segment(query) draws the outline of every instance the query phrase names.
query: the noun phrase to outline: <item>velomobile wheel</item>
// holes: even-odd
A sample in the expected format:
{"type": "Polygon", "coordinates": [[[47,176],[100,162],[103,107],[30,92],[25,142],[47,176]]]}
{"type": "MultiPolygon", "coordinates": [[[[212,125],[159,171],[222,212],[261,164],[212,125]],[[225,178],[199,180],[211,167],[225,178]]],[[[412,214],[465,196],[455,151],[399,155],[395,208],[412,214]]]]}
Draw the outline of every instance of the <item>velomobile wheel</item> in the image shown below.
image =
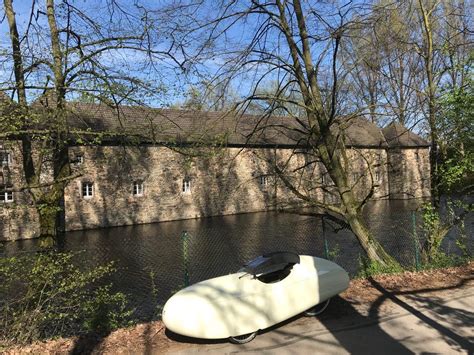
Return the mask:
{"type": "Polygon", "coordinates": [[[317,305],[304,312],[304,315],[309,317],[316,316],[320,314],[328,307],[330,300],[329,298],[328,300],[324,301],[324,302],[317,305]]]}
{"type": "Polygon", "coordinates": [[[229,337],[229,341],[232,343],[237,344],[243,344],[247,343],[251,341],[256,337],[257,333],[258,332],[253,332],[247,334],[233,337],[229,337]]]}

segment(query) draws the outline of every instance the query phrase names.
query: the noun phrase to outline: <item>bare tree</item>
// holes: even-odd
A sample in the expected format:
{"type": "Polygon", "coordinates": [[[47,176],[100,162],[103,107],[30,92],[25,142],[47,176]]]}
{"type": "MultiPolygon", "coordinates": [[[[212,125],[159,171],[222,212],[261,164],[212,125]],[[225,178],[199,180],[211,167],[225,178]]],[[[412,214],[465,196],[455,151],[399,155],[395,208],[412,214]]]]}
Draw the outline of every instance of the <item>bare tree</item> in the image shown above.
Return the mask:
{"type": "Polygon", "coordinates": [[[370,20],[365,23],[361,22],[358,26],[353,28],[341,45],[342,49],[343,64],[347,69],[349,76],[347,83],[353,105],[361,112],[366,113],[372,122],[377,123],[385,114],[382,102],[383,86],[383,79],[381,69],[383,62],[383,56],[381,46],[375,34],[373,27],[375,24],[373,20],[370,20]]]}
{"type": "Polygon", "coordinates": [[[436,207],[440,204],[440,187],[442,180],[440,166],[443,159],[442,153],[443,149],[442,134],[440,130],[439,100],[443,86],[448,85],[455,86],[465,80],[467,69],[466,67],[469,47],[472,51],[472,26],[469,30],[469,23],[466,16],[463,0],[458,2],[423,0],[418,0],[416,6],[422,44],[415,47],[423,63],[424,73],[424,80],[422,90],[423,102],[426,108],[425,114],[431,142],[430,156],[431,172],[432,204],[436,207]]]}
{"type": "Polygon", "coordinates": [[[208,81],[204,81],[197,84],[190,85],[186,94],[186,98],[183,103],[178,105],[182,108],[194,110],[217,111],[224,111],[230,109],[239,101],[238,95],[234,89],[233,89],[228,81],[214,82],[208,81]]]}
{"type": "Polygon", "coordinates": [[[472,8],[472,1],[427,1],[423,0],[394,2],[383,0],[373,2],[370,15],[358,31],[353,31],[348,44],[344,47],[346,55],[349,59],[347,64],[356,68],[351,72],[349,84],[357,89],[352,91],[356,102],[361,102],[369,107],[377,107],[379,116],[398,121],[410,128],[416,127],[430,138],[431,183],[433,203],[437,206],[439,202],[441,178],[440,165],[446,158],[447,145],[440,130],[442,119],[439,112],[439,101],[443,91],[463,87],[469,72],[469,54],[472,49],[472,17],[467,9],[472,8]]]}
{"type": "Polygon", "coordinates": [[[160,85],[153,85],[145,76],[152,74],[155,82],[159,84],[160,73],[165,70],[163,64],[159,69],[155,65],[165,59],[174,64],[180,64],[172,54],[175,46],[172,42],[163,50],[159,31],[155,31],[159,25],[158,21],[151,21],[148,10],[138,5],[130,8],[111,1],[101,5],[79,4],[66,0],[56,4],[54,0],[32,1],[29,19],[20,36],[12,0],[3,0],[4,7],[9,26],[11,49],[6,49],[6,53],[12,58],[13,82],[7,77],[2,84],[2,90],[14,92],[17,98],[16,110],[12,113],[21,124],[14,129],[2,131],[2,138],[21,138],[24,178],[23,190],[28,192],[39,215],[40,234],[55,236],[61,223],[64,188],[72,178],[68,153],[68,146],[80,137],[87,140],[88,136],[80,132],[73,132],[69,126],[66,99],[78,99],[85,94],[116,108],[122,103],[145,104],[141,99],[160,91],[160,85]]]}
{"type": "Polygon", "coordinates": [[[372,121],[382,124],[393,121],[412,127],[420,120],[419,109],[419,93],[421,89],[422,65],[419,55],[413,50],[413,43],[418,40],[413,7],[407,2],[395,2],[380,0],[373,3],[369,14],[366,19],[353,29],[343,45],[344,54],[347,58],[346,66],[351,67],[349,84],[352,88],[351,92],[357,106],[367,109],[372,121]]]}
{"type": "Polygon", "coordinates": [[[221,2],[219,8],[214,3],[212,12],[207,11],[211,5],[201,2],[194,4],[193,10],[195,23],[183,36],[203,45],[197,49],[199,62],[218,56],[220,65],[215,71],[217,76],[231,78],[235,81],[245,83],[249,93],[239,106],[244,109],[252,102],[263,101],[266,113],[253,132],[260,132],[267,129],[275,129],[287,137],[293,137],[295,144],[302,146],[285,159],[272,162],[275,172],[287,189],[307,204],[324,208],[346,220],[370,259],[383,265],[396,263],[370,233],[363,218],[362,209],[365,203],[374,194],[373,167],[368,158],[360,157],[368,167],[366,176],[372,183],[369,192],[361,198],[356,196],[353,182],[349,177],[350,159],[345,143],[345,126],[350,123],[350,119],[342,116],[344,99],[342,87],[348,73],[339,63],[341,43],[346,40],[346,31],[367,11],[363,6],[351,4],[339,5],[316,3],[302,3],[298,0],[269,2],[256,0],[245,2],[221,2]],[[301,117],[288,111],[288,116],[274,120],[269,116],[276,110],[290,106],[299,107],[303,113],[301,117]],[[330,202],[315,197],[315,190],[323,190],[333,196],[330,202]],[[315,170],[319,170],[321,179],[310,178],[315,170]],[[267,85],[273,85],[274,90],[263,90],[267,85]],[[302,183],[303,179],[312,184],[308,186],[302,183]],[[298,95],[290,93],[296,90],[298,95]]]}

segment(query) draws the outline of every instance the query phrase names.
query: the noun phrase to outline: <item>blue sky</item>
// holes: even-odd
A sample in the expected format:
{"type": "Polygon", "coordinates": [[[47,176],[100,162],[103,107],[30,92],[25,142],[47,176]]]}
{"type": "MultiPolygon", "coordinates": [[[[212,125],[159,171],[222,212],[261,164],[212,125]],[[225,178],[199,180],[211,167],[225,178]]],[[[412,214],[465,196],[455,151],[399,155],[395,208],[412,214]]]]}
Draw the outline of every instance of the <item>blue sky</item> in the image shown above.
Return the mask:
{"type": "MultiPolygon", "coordinates": [[[[194,63],[193,69],[184,74],[181,70],[173,67],[174,63],[166,58],[159,63],[160,67],[159,72],[155,68],[140,66],[145,58],[140,53],[129,51],[124,51],[120,54],[116,53],[106,53],[101,57],[101,61],[112,66],[116,63],[116,68],[130,66],[130,72],[134,65],[140,67],[133,75],[145,80],[163,81],[163,86],[167,88],[169,99],[164,102],[158,102],[163,98],[158,98],[150,104],[157,106],[183,100],[183,94],[187,89],[187,84],[209,79],[222,69],[221,65],[233,55],[232,51],[239,50],[241,46],[249,41],[260,24],[257,16],[251,16],[246,22],[242,21],[235,24],[226,31],[225,41],[213,43],[216,47],[212,55],[201,57],[199,63],[194,63]]],[[[256,65],[243,67],[234,64],[234,69],[239,71],[232,82],[233,90],[242,95],[247,94],[255,81],[263,72],[267,70],[269,66],[256,65]]],[[[20,35],[23,34],[30,17],[32,1],[25,0],[21,1],[14,1],[20,35]]],[[[71,4],[86,9],[89,16],[107,16],[107,1],[72,1],[71,4]]],[[[166,5],[174,2],[160,1],[142,1],[131,6],[129,1],[118,1],[119,5],[126,7],[133,15],[140,16],[141,11],[138,5],[142,5],[150,9],[166,5]]],[[[0,25],[1,37],[0,44],[1,48],[10,48],[6,19],[0,25]]],[[[206,2],[198,9],[199,15],[212,17],[217,12],[212,7],[212,2],[206,2]]],[[[281,50],[285,46],[281,46],[282,38],[266,38],[267,44],[273,42],[271,51],[286,56],[281,50]]],[[[0,76],[10,75],[12,69],[7,66],[0,67],[0,76]]],[[[170,39],[165,39],[155,47],[164,50],[170,43],[170,39]]],[[[44,11],[44,1],[39,0],[36,8],[44,11]]],[[[47,26],[43,15],[39,14],[40,25],[47,26]]],[[[264,83],[269,83],[278,77],[270,75],[264,83]]],[[[199,33],[200,38],[196,38],[196,42],[206,35],[204,31],[199,33]]],[[[179,61],[183,59],[179,52],[175,54],[179,61]]],[[[47,46],[49,41],[45,38],[42,43],[47,46]]],[[[179,21],[179,18],[170,17],[171,21],[179,21]]],[[[241,2],[244,6],[240,8],[245,8],[247,2],[241,2]]],[[[127,25],[126,21],[122,22],[127,25]]]]}
{"type": "MultiPolygon", "coordinates": [[[[185,65],[186,72],[179,68],[170,58],[163,58],[151,65],[143,53],[131,50],[124,50],[102,53],[99,59],[100,64],[107,66],[110,71],[106,74],[125,73],[155,85],[153,94],[149,97],[143,94],[139,98],[146,104],[157,107],[164,107],[183,102],[190,85],[194,85],[202,81],[210,81],[225,70],[234,71],[230,90],[239,98],[246,97],[260,79],[264,78],[259,84],[261,89],[270,88],[277,80],[281,79],[285,71],[280,69],[264,75],[272,67],[261,63],[237,62],[236,59],[263,23],[265,17],[251,15],[235,23],[230,19],[220,24],[219,29],[226,28],[225,35],[215,39],[208,51],[204,51],[191,66],[185,65]],[[227,29],[227,25],[233,25],[227,29]]],[[[156,16],[155,23],[156,27],[151,31],[156,37],[155,50],[166,50],[172,41],[171,36],[178,35],[172,31],[168,33],[161,30],[177,25],[182,25],[183,21],[195,16],[203,22],[214,18],[222,7],[213,6],[214,1],[204,1],[200,7],[189,8],[187,16],[175,16],[175,12],[170,11],[157,17],[156,12],[151,12],[149,16],[156,16]]],[[[119,0],[118,4],[130,11],[131,19],[121,16],[118,10],[113,15],[113,25],[117,31],[137,31],[141,29],[129,30],[140,23],[140,18],[144,13],[141,6],[151,10],[165,8],[168,4],[182,3],[171,1],[134,1],[119,0]]],[[[331,57],[333,48],[324,38],[327,34],[326,29],[320,30],[321,22],[308,10],[307,23],[311,34],[323,36],[323,40],[313,42],[312,48],[315,63],[321,53],[325,53],[321,62],[324,71],[330,72],[331,57]]],[[[286,61],[291,62],[287,48],[286,39],[274,30],[255,48],[274,55],[280,56],[286,61]]],[[[109,17],[107,1],[71,0],[71,4],[84,10],[89,16],[101,21],[109,17]]],[[[30,17],[32,0],[16,0],[14,3],[20,34],[23,35],[30,17]]],[[[331,26],[338,22],[338,13],[330,2],[310,2],[304,6],[316,5],[318,11],[331,26]]],[[[208,35],[210,27],[206,27],[200,31],[194,32],[186,46],[188,53],[194,52],[208,35]]],[[[49,38],[35,38],[31,36],[34,49],[42,49],[34,56],[49,55],[49,38]]],[[[7,81],[12,79],[11,60],[0,63],[0,84],[5,87],[7,81]]],[[[10,50],[7,22],[5,18],[0,24],[0,49],[10,50]]],[[[44,85],[45,73],[41,72],[36,76],[29,76],[29,82],[44,85]]],[[[365,12],[367,8],[362,1],[346,1],[339,2],[343,5],[349,3],[358,7],[357,11],[365,12]]],[[[47,26],[44,14],[35,12],[39,17],[38,26],[47,26]]],[[[234,10],[247,8],[247,1],[236,2],[234,10]]],[[[32,90],[30,94],[31,101],[42,92],[32,90]]],[[[37,0],[39,10],[44,11],[44,0],[37,0]]],[[[247,59],[262,59],[255,51],[247,59]]],[[[174,53],[178,61],[183,61],[183,56],[179,51],[174,53]]],[[[82,89],[88,89],[88,83],[77,86],[82,89]]],[[[198,22],[186,25],[198,27],[198,22]]],[[[77,31],[84,30],[80,26],[76,26],[77,31]]],[[[59,22],[65,23],[65,19],[60,17],[59,22]]],[[[345,11],[347,7],[341,6],[341,12],[345,11]]],[[[349,17],[355,12],[349,12],[349,17]]]]}

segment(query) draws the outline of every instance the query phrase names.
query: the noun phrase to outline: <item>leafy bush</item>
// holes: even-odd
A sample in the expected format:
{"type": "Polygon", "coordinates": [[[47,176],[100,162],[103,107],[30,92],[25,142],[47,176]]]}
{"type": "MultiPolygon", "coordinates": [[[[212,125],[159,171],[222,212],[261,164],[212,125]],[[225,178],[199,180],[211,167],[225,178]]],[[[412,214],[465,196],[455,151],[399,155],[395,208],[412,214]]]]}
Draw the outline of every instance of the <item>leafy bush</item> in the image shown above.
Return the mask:
{"type": "Polygon", "coordinates": [[[131,310],[127,310],[127,300],[124,294],[111,292],[111,285],[98,284],[104,277],[115,271],[112,264],[97,267],[83,270],[77,266],[76,259],[79,253],[60,253],[49,251],[38,253],[4,258],[0,258],[0,345],[20,344],[30,342],[38,339],[91,332],[106,333],[118,327],[128,325],[131,314],[131,310]]]}
{"type": "Polygon", "coordinates": [[[422,266],[423,269],[437,269],[458,266],[465,264],[469,261],[461,256],[455,255],[447,254],[443,252],[439,251],[437,253],[431,256],[430,260],[423,263],[422,266]]]}
{"type": "Polygon", "coordinates": [[[472,204],[467,204],[459,201],[448,201],[446,205],[447,208],[444,220],[441,219],[440,211],[436,209],[429,203],[423,205],[423,217],[422,232],[425,242],[422,246],[423,268],[439,268],[459,265],[467,262],[472,259],[470,251],[467,244],[468,240],[465,230],[464,218],[467,213],[472,211],[472,204]],[[456,241],[456,246],[460,249],[461,255],[446,253],[442,250],[441,246],[449,231],[457,226],[459,230],[456,241]],[[455,212],[455,208],[462,211],[458,216],[455,212]]]}
{"type": "Polygon", "coordinates": [[[359,264],[358,273],[356,277],[361,278],[366,278],[377,275],[382,274],[391,274],[403,272],[404,270],[400,264],[396,263],[391,264],[387,265],[384,265],[376,261],[373,261],[363,256],[359,256],[359,264]]]}

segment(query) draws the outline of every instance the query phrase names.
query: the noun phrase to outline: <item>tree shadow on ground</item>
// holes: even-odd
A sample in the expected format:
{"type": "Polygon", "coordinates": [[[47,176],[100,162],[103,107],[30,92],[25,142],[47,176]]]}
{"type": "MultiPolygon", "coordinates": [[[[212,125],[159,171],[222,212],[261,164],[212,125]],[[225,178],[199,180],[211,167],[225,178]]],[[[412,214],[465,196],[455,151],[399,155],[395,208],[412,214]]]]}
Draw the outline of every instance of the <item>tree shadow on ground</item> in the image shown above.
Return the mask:
{"type": "Polygon", "coordinates": [[[383,330],[379,325],[379,320],[371,318],[362,314],[348,301],[336,295],[332,300],[328,312],[318,317],[324,328],[318,329],[308,329],[308,331],[300,331],[296,332],[291,330],[277,327],[271,327],[278,334],[290,340],[276,343],[272,346],[261,347],[257,349],[252,348],[252,351],[273,351],[293,345],[297,346],[298,343],[302,341],[314,343],[315,349],[319,345],[328,344],[326,345],[334,346],[333,351],[341,351],[343,348],[350,353],[355,354],[368,354],[373,353],[374,349],[380,349],[381,353],[412,354],[412,352],[383,330]],[[336,339],[337,343],[318,336],[329,333],[336,339]],[[360,332],[359,330],[367,327],[371,327],[370,335],[366,332],[360,332]],[[367,335],[367,339],[363,338],[367,335]]]}
{"type": "MultiPolygon", "coordinates": [[[[329,312],[320,317],[320,321],[326,328],[321,332],[326,333],[328,330],[337,340],[341,347],[352,353],[370,353],[374,349],[383,349],[388,348],[393,349],[393,353],[402,354],[409,354],[413,353],[410,351],[378,326],[371,330],[370,339],[361,339],[358,329],[366,327],[373,327],[378,324],[378,319],[372,319],[359,313],[351,303],[337,296],[332,299],[329,312]]],[[[259,332],[259,336],[273,332],[282,336],[283,341],[276,341],[274,345],[259,347],[253,347],[251,343],[242,347],[242,350],[256,352],[263,351],[261,352],[275,351],[293,345],[297,345],[300,341],[313,342],[317,345],[327,341],[318,338],[313,330],[298,332],[284,326],[300,319],[304,316],[300,314],[285,321],[259,332]]],[[[190,338],[176,334],[167,330],[166,335],[172,340],[183,343],[199,344],[204,345],[227,343],[227,339],[211,340],[190,338]]],[[[315,333],[321,333],[319,330],[315,333]]]]}
{"type": "Polygon", "coordinates": [[[85,354],[91,354],[94,352],[98,351],[100,347],[104,340],[109,334],[97,335],[99,334],[84,334],[86,335],[81,335],[75,340],[73,348],[70,353],[74,355],[85,354]]]}
{"type": "MultiPolygon", "coordinates": [[[[452,286],[404,291],[389,291],[373,279],[369,278],[370,284],[382,294],[371,304],[367,313],[359,311],[352,302],[337,296],[332,299],[330,307],[326,313],[318,317],[324,328],[305,331],[300,328],[296,331],[284,326],[300,319],[303,315],[298,315],[260,332],[259,336],[272,332],[282,336],[275,339],[274,345],[258,347],[253,347],[251,343],[242,347],[242,351],[263,352],[274,351],[293,345],[297,345],[300,341],[313,342],[317,346],[326,343],[330,345],[353,354],[368,354],[376,352],[387,354],[412,354],[413,352],[402,343],[402,339],[396,339],[386,332],[380,325],[386,320],[399,317],[399,314],[386,316],[381,314],[380,309],[384,302],[391,301],[409,313],[415,316],[431,328],[439,332],[449,345],[472,352],[474,347],[469,340],[443,325],[433,317],[427,315],[423,312],[429,309],[441,315],[449,315],[451,325],[458,326],[467,326],[474,321],[474,313],[469,311],[455,308],[445,305],[445,300],[431,296],[427,297],[420,294],[428,292],[445,291],[461,287],[474,278],[467,278],[452,286]],[[333,336],[337,343],[323,339],[319,336],[328,332],[333,336]],[[400,299],[400,295],[408,298],[418,305],[413,306],[400,299]],[[370,328],[370,331],[360,331],[364,328],[370,328]]],[[[182,343],[203,344],[219,344],[226,343],[227,339],[214,340],[197,339],[186,337],[167,331],[166,335],[172,340],[182,343]]],[[[414,335],[407,332],[406,339],[414,335]]]]}
{"type": "Polygon", "coordinates": [[[469,340],[443,325],[436,319],[441,317],[429,316],[422,311],[429,309],[441,316],[449,316],[450,322],[454,327],[463,326],[467,326],[474,322],[474,313],[469,311],[455,308],[442,304],[442,300],[434,297],[425,297],[419,294],[426,292],[441,291],[445,291],[463,286],[469,281],[474,279],[474,276],[461,280],[457,285],[446,287],[404,291],[390,291],[385,288],[373,278],[368,279],[372,286],[382,294],[372,305],[368,315],[379,319],[379,311],[381,304],[387,300],[391,301],[411,314],[427,325],[440,333],[449,345],[458,347],[470,353],[474,352],[474,345],[469,340]],[[418,304],[416,307],[406,302],[397,296],[402,296],[418,304]]]}
{"type": "MultiPolygon", "coordinates": [[[[442,298],[425,297],[418,294],[427,292],[444,291],[461,287],[474,278],[463,279],[455,285],[447,287],[431,288],[407,291],[389,291],[372,278],[368,279],[374,288],[382,294],[372,304],[366,316],[360,313],[351,302],[338,296],[333,298],[327,313],[318,317],[321,323],[325,326],[324,330],[311,330],[296,333],[290,329],[280,328],[282,324],[269,328],[265,333],[272,330],[290,340],[279,342],[272,346],[250,349],[254,351],[270,351],[296,344],[302,341],[310,341],[316,344],[331,343],[326,340],[321,339],[317,336],[329,332],[335,338],[338,344],[330,344],[344,349],[351,354],[369,354],[374,352],[388,354],[413,354],[399,339],[395,339],[382,328],[381,324],[387,317],[382,318],[380,308],[385,301],[390,300],[419,319],[430,327],[438,331],[449,345],[465,350],[470,354],[474,350],[472,342],[443,325],[435,319],[423,313],[424,310],[429,309],[444,316],[449,315],[450,321],[454,326],[468,326],[474,322],[474,313],[469,311],[450,307],[444,304],[442,298]],[[415,307],[399,299],[397,295],[403,295],[420,304],[415,307]],[[369,332],[360,329],[371,327],[369,332]]],[[[290,319],[286,324],[299,317],[290,319]]],[[[407,333],[407,339],[413,335],[407,333]]]]}
{"type": "Polygon", "coordinates": [[[379,317],[374,317],[370,314],[366,315],[361,314],[352,303],[338,296],[333,299],[332,309],[335,311],[320,318],[321,322],[334,337],[342,348],[353,354],[370,354],[375,350],[385,354],[412,354],[412,352],[396,339],[382,329],[380,325],[380,321],[379,317]],[[370,332],[359,331],[370,326],[370,332]],[[342,318],[342,324],[334,320],[335,315],[337,320],[342,318]]]}

